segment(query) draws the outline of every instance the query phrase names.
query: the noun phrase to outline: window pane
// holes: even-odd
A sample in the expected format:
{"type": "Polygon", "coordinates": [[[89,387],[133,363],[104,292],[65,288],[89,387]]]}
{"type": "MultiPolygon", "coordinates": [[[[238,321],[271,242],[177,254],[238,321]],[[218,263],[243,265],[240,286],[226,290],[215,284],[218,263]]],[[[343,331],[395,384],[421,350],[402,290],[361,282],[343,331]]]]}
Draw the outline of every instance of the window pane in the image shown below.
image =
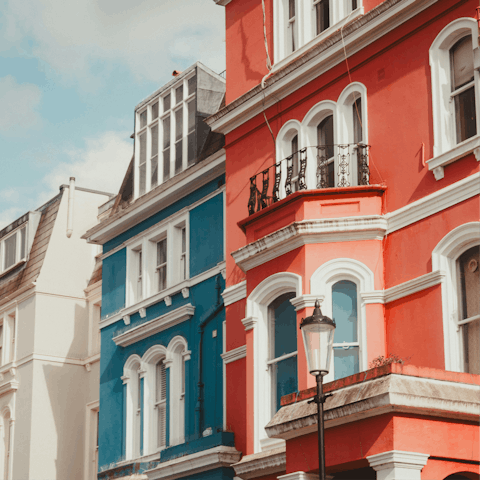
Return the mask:
{"type": "Polygon", "coordinates": [[[450,53],[452,76],[452,91],[453,91],[474,80],[473,51],[471,35],[460,40],[450,49],[450,53]]]}
{"type": "Polygon", "coordinates": [[[353,124],[353,142],[356,144],[361,143],[363,140],[362,112],[361,97],[355,100],[352,106],[353,124]]]}
{"type": "Polygon", "coordinates": [[[455,96],[456,135],[457,137],[457,144],[475,135],[476,135],[476,123],[475,100],[474,85],[471,88],[455,96]]]}
{"type": "Polygon", "coordinates": [[[21,250],[20,259],[22,259],[26,257],[26,227],[23,227],[20,231],[21,238],[20,239],[20,248],[21,250]]]}
{"type": "Polygon", "coordinates": [[[194,130],[193,132],[189,134],[187,139],[188,145],[188,164],[189,166],[195,163],[195,156],[196,158],[195,151],[195,139],[196,135],[194,130]]]}
{"type": "Polygon", "coordinates": [[[183,109],[181,108],[175,112],[175,137],[176,141],[177,141],[182,138],[183,134],[183,109]]]}
{"type": "Polygon", "coordinates": [[[157,155],[158,153],[158,134],[159,128],[158,130],[158,125],[155,125],[155,126],[151,128],[151,155],[152,157],[157,155]]]}
{"type": "Polygon", "coordinates": [[[158,101],[152,105],[152,120],[156,119],[158,117],[159,111],[159,106],[158,101]]]}
{"type": "Polygon", "coordinates": [[[188,80],[188,95],[194,94],[196,90],[197,80],[196,76],[194,76],[188,80]]]}
{"type": "Polygon", "coordinates": [[[461,287],[462,313],[461,318],[466,319],[480,314],[480,247],[476,246],[463,253],[459,259],[461,287]]]}
{"type": "Polygon", "coordinates": [[[357,0],[352,0],[352,11],[358,8],[358,5],[357,0]]]}
{"type": "Polygon", "coordinates": [[[295,17],[295,0],[289,0],[289,19],[293,19],[291,18],[295,17]]]}
{"type": "Polygon", "coordinates": [[[276,368],[276,410],[277,412],[280,408],[281,397],[297,391],[298,387],[297,368],[297,357],[295,356],[277,363],[276,368]]]}
{"type": "Polygon", "coordinates": [[[170,145],[170,134],[171,136],[170,129],[170,115],[163,120],[163,149],[167,149],[170,145]]]}
{"type": "Polygon", "coordinates": [[[359,372],[359,347],[351,347],[347,349],[340,347],[334,347],[334,374],[335,379],[343,378],[347,376],[352,375],[359,372]]]}
{"type": "Polygon", "coordinates": [[[353,282],[347,281],[340,281],[333,285],[332,290],[332,305],[333,303],[332,316],[336,323],[336,327],[334,337],[334,343],[351,342],[357,342],[358,338],[357,333],[357,287],[353,282]]]}
{"type": "Polygon", "coordinates": [[[183,85],[179,87],[175,90],[175,96],[176,104],[180,103],[183,99],[183,85]]]}
{"type": "Polygon", "coordinates": [[[326,152],[327,158],[332,158],[334,154],[333,144],[334,144],[333,116],[334,115],[330,115],[323,120],[317,127],[317,135],[318,145],[326,147],[326,152]]]}
{"type": "Polygon", "coordinates": [[[163,98],[163,106],[164,112],[170,109],[171,105],[171,95],[169,94],[163,98]]]}
{"type": "Polygon", "coordinates": [[[146,161],[146,141],[147,137],[145,132],[139,136],[140,146],[139,148],[140,152],[139,151],[140,156],[139,160],[139,164],[144,164],[146,161]]]}
{"type": "Polygon", "coordinates": [[[316,13],[316,33],[317,35],[325,30],[330,27],[329,16],[329,0],[322,0],[315,5],[316,13]]]}
{"type": "Polygon", "coordinates": [[[480,374],[480,320],[476,320],[462,326],[464,350],[464,365],[465,372],[475,374],[480,374]]]}
{"type": "Polygon", "coordinates": [[[157,265],[161,265],[167,262],[167,240],[166,238],[157,243],[157,265]]]}
{"type": "Polygon", "coordinates": [[[293,156],[292,160],[293,170],[293,177],[297,176],[299,172],[298,157],[298,135],[295,135],[292,140],[291,143],[291,152],[293,156]]]}
{"type": "Polygon", "coordinates": [[[188,103],[188,132],[190,132],[194,131],[195,127],[195,120],[196,106],[196,102],[197,101],[193,100],[192,101],[188,103]]]}
{"type": "Polygon", "coordinates": [[[177,174],[182,171],[182,161],[183,141],[181,140],[175,144],[175,174],[177,174]]]}
{"type": "Polygon", "coordinates": [[[167,273],[166,264],[158,269],[158,291],[160,292],[166,289],[167,287],[167,273]]]}
{"type": "Polygon", "coordinates": [[[293,352],[297,350],[297,331],[296,312],[294,306],[291,304],[290,299],[295,297],[295,294],[291,293],[280,296],[276,301],[272,303],[273,319],[274,325],[272,342],[274,342],[273,358],[277,358],[285,354],[293,352]]]}
{"type": "Polygon", "coordinates": [[[163,181],[169,180],[170,176],[170,148],[168,148],[164,150],[163,155],[163,181]]]}
{"type": "Polygon", "coordinates": [[[140,114],[140,128],[142,128],[146,126],[147,122],[147,109],[140,114]]]}
{"type": "Polygon", "coordinates": [[[156,156],[151,159],[151,187],[152,189],[158,185],[158,156],[156,156]]]}
{"type": "Polygon", "coordinates": [[[141,195],[145,194],[146,190],[146,165],[145,163],[139,167],[139,194],[141,195]]]}
{"type": "Polygon", "coordinates": [[[15,234],[6,239],[4,243],[5,253],[4,270],[10,267],[16,263],[16,250],[17,234],[15,234]]]}

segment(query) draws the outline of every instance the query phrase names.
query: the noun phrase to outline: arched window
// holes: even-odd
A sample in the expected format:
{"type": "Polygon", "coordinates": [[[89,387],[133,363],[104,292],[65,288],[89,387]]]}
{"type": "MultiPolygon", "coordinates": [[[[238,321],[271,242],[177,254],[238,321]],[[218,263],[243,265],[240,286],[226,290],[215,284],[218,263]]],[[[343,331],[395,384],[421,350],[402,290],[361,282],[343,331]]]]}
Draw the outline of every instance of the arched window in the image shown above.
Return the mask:
{"type": "Polygon", "coordinates": [[[169,394],[170,416],[169,441],[169,445],[177,445],[185,442],[185,421],[186,389],[186,366],[185,362],[190,359],[190,352],[188,349],[186,340],[180,336],[176,336],[170,342],[167,348],[167,361],[170,365],[169,394]]]}
{"type": "Polygon", "coordinates": [[[317,125],[317,159],[318,163],[317,186],[319,188],[335,187],[335,172],[334,149],[334,136],[333,115],[329,115],[317,125]]]}
{"type": "Polygon", "coordinates": [[[12,424],[10,411],[8,407],[4,409],[2,417],[1,436],[0,440],[1,444],[1,458],[2,466],[0,474],[2,475],[1,480],[10,480],[11,476],[10,475],[11,464],[12,444],[11,446],[12,440],[12,424]]]}
{"type": "Polygon", "coordinates": [[[458,258],[457,262],[459,273],[459,285],[460,315],[459,322],[462,334],[464,371],[469,373],[480,374],[480,294],[480,246],[474,246],[467,250],[458,258]]]}
{"type": "Polygon", "coordinates": [[[269,307],[269,359],[267,363],[270,372],[271,392],[272,414],[279,410],[281,398],[283,396],[297,391],[298,387],[297,362],[297,343],[296,312],[290,300],[295,297],[295,293],[287,293],[277,298],[269,307]]]}
{"type": "Polygon", "coordinates": [[[474,59],[473,52],[478,46],[478,29],[476,20],[472,18],[459,18],[447,25],[438,35],[430,47],[430,59],[432,90],[433,125],[434,141],[434,160],[429,162],[429,168],[433,170],[437,180],[443,178],[443,166],[474,150],[478,145],[474,138],[479,132],[479,117],[478,112],[480,108],[479,89],[479,73],[474,68],[474,59]],[[456,149],[453,153],[449,151],[456,149]]]}
{"type": "Polygon", "coordinates": [[[141,359],[136,355],[132,355],[127,361],[124,368],[124,375],[122,378],[125,385],[125,423],[126,427],[125,432],[126,436],[125,441],[125,454],[127,459],[137,458],[142,454],[143,446],[143,391],[143,382],[142,377],[144,372],[141,367],[141,359]]]}
{"type": "Polygon", "coordinates": [[[161,359],[155,366],[155,402],[154,406],[156,419],[155,423],[156,427],[156,449],[159,450],[166,447],[166,426],[167,404],[167,392],[166,369],[164,359],[161,359]]]}
{"type": "Polygon", "coordinates": [[[476,124],[475,103],[474,72],[472,37],[470,34],[458,40],[450,49],[451,81],[451,98],[454,104],[454,109],[456,136],[456,143],[460,143],[477,134],[476,124]]]}
{"type": "Polygon", "coordinates": [[[304,187],[304,183],[309,181],[305,178],[306,172],[301,170],[301,159],[303,154],[301,150],[302,141],[301,136],[301,123],[295,120],[290,120],[282,127],[277,136],[277,149],[276,168],[275,173],[280,173],[283,180],[277,186],[278,188],[277,195],[282,198],[304,187]]]}
{"type": "Polygon", "coordinates": [[[446,274],[442,282],[442,307],[444,336],[445,366],[446,370],[479,373],[480,356],[479,349],[480,319],[480,301],[478,295],[480,289],[479,240],[480,222],[470,222],[456,228],[447,234],[437,245],[432,253],[432,271],[441,271],[446,274]]]}
{"type": "Polygon", "coordinates": [[[358,316],[358,308],[357,285],[351,281],[345,280],[336,282],[332,287],[332,316],[336,323],[336,327],[334,337],[334,344],[333,367],[335,379],[342,378],[359,372],[359,367],[358,316]]]}

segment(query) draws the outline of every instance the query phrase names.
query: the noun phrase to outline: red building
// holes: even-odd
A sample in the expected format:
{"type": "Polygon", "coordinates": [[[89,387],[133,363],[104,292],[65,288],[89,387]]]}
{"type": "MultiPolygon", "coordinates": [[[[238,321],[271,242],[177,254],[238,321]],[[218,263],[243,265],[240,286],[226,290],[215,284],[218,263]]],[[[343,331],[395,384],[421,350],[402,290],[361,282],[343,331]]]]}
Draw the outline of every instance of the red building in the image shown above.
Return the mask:
{"type": "Polygon", "coordinates": [[[336,321],[334,353],[326,390],[334,394],[325,403],[327,474],[336,479],[479,479],[480,352],[479,209],[480,175],[480,67],[478,1],[463,0],[214,0],[225,8],[227,69],[226,105],[206,121],[226,138],[226,191],[227,275],[224,296],[226,308],[226,424],[235,433],[236,447],[244,456],[234,467],[237,477],[291,480],[317,478],[318,467],[316,407],[306,399],[314,395],[315,378],[307,372],[304,345],[298,328],[302,318],[312,313],[315,299],[320,299],[322,312],[336,321]]]}

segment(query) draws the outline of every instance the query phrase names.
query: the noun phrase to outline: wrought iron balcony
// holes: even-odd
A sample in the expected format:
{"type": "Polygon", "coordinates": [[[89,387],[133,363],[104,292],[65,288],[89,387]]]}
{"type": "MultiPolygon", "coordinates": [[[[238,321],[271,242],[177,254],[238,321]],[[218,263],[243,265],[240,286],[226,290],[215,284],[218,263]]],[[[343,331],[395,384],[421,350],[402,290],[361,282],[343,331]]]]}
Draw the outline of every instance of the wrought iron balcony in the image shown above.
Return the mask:
{"type": "Polygon", "coordinates": [[[250,195],[248,203],[248,209],[249,215],[261,210],[299,190],[348,187],[359,185],[369,185],[369,169],[368,154],[370,146],[363,144],[338,144],[334,145],[328,145],[305,147],[255,175],[250,178],[250,195]],[[311,159],[309,164],[307,158],[311,159]]]}

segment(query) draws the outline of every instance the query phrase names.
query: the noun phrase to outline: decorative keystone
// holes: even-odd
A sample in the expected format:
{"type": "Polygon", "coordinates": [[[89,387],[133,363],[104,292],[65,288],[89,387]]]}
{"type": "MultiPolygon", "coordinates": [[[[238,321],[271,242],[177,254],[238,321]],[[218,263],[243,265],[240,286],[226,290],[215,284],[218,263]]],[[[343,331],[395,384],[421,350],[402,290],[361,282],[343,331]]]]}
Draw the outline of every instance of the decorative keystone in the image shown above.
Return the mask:
{"type": "Polygon", "coordinates": [[[146,308],[140,308],[139,310],[139,314],[141,318],[145,318],[146,316],[146,308]]]}
{"type": "Polygon", "coordinates": [[[171,296],[166,296],[164,299],[165,305],[168,307],[172,305],[172,300],[171,296]]]}
{"type": "Polygon", "coordinates": [[[123,315],[123,320],[125,325],[130,325],[130,315],[125,315],[124,317],[123,315]]]}
{"type": "Polygon", "coordinates": [[[187,287],[183,287],[181,291],[183,298],[188,298],[189,296],[189,288],[187,287]]]}

